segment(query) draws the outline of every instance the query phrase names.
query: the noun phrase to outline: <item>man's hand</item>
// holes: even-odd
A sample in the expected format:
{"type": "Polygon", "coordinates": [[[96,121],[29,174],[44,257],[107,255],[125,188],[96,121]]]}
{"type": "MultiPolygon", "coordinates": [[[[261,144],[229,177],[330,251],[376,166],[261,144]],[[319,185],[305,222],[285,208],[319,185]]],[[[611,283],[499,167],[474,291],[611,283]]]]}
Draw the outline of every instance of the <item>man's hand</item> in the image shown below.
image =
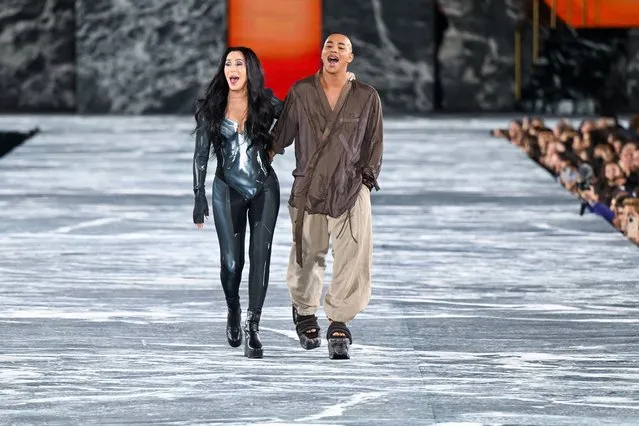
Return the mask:
{"type": "Polygon", "coordinates": [[[275,155],[275,151],[271,149],[267,149],[267,154],[269,162],[272,162],[275,155]]]}

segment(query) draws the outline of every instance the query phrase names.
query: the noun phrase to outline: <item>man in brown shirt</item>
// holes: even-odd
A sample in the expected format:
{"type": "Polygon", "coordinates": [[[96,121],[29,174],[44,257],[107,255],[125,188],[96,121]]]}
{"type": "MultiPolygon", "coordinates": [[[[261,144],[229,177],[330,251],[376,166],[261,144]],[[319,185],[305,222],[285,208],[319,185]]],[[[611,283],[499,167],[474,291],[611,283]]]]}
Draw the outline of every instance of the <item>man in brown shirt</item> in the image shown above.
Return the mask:
{"type": "Polygon", "coordinates": [[[373,87],[347,77],[347,66],[354,58],[350,40],[342,34],[333,34],[326,39],[322,52],[322,69],[315,74],[297,82],[288,93],[282,114],[276,125],[273,151],[280,154],[295,141],[296,168],[293,172],[294,181],[289,202],[289,208],[294,230],[293,241],[287,275],[287,281],[293,307],[293,317],[302,348],[312,349],[320,346],[319,328],[315,314],[319,306],[330,238],[333,245],[333,277],[324,301],[324,308],[330,322],[327,334],[330,358],[349,358],[348,348],[353,339],[346,324],[368,305],[371,296],[372,230],[370,193],[373,187],[378,190],[377,179],[381,168],[383,143],[382,110],[379,96],[373,87]]]}

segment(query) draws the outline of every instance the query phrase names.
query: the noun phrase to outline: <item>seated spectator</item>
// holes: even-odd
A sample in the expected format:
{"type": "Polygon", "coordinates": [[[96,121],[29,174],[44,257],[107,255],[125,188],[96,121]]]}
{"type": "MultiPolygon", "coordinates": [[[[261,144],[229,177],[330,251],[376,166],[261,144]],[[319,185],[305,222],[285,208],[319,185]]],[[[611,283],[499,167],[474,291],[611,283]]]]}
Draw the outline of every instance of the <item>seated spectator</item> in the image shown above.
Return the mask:
{"type": "Polygon", "coordinates": [[[637,140],[639,140],[639,114],[637,114],[629,120],[629,124],[628,128],[629,132],[631,135],[632,139],[637,140]]]}
{"type": "Polygon", "coordinates": [[[626,236],[634,243],[639,245],[639,199],[635,198],[627,198],[624,202],[624,209],[626,217],[625,230],[626,236]]]}
{"type": "Polygon", "coordinates": [[[639,203],[639,114],[630,121],[628,128],[624,128],[614,116],[603,116],[595,120],[584,120],[575,128],[568,120],[561,120],[550,130],[540,117],[531,118],[527,117],[511,122],[508,129],[491,131],[492,136],[506,138],[514,145],[526,152],[529,157],[546,170],[565,188],[581,200],[582,210],[601,216],[618,231],[628,236],[633,242],[637,243],[635,227],[637,221],[636,208],[639,203]]]}

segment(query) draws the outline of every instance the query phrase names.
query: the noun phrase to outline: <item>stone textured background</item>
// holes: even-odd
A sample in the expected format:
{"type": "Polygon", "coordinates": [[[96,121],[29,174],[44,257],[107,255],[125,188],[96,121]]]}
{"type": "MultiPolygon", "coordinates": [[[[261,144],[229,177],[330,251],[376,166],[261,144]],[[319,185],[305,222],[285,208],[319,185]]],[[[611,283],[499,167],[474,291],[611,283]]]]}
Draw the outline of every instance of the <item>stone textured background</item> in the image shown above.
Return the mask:
{"type": "Polygon", "coordinates": [[[0,0],[0,111],[9,112],[63,112],[72,111],[76,108],[75,88],[75,0],[0,0]]]}
{"type": "MultiPolygon", "coordinates": [[[[0,112],[62,112],[136,114],[164,113],[191,114],[196,97],[211,79],[226,43],[226,0],[213,0],[0,0],[0,112]]],[[[514,90],[514,31],[516,23],[523,17],[523,0],[439,0],[440,8],[449,23],[438,53],[436,43],[436,0],[324,0],[324,34],[339,31],[351,34],[357,57],[352,68],[358,78],[375,86],[382,97],[385,113],[419,115],[435,111],[439,103],[448,112],[512,111],[515,107],[514,90]],[[438,81],[442,96],[435,96],[438,81]]],[[[627,79],[621,86],[633,108],[639,109],[639,30],[633,30],[629,36],[627,70],[621,74],[627,79]]],[[[524,55],[529,63],[530,36],[525,36],[524,55]]]]}
{"type": "Polygon", "coordinates": [[[524,14],[520,12],[522,0],[439,0],[441,7],[449,22],[449,27],[445,35],[439,56],[444,109],[459,111],[495,111],[512,109],[514,98],[513,84],[514,80],[514,38],[515,24],[524,14]]]}
{"type": "Polygon", "coordinates": [[[349,35],[353,43],[356,56],[351,68],[359,79],[373,85],[378,91],[384,102],[384,112],[416,113],[432,111],[433,107],[434,69],[435,53],[434,27],[435,0],[361,0],[345,2],[344,0],[324,0],[324,36],[328,35],[332,32],[342,32],[349,35]]]}
{"type": "Polygon", "coordinates": [[[152,113],[191,113],[197,95],[212,77],[225,47],[226,31],[226,0],[142,0],[134,1],[112,0],[78,0],[77,33],[78,73],[78,111],[85,113],[122,113],[129,114],[152,113]]]}
{"type": "Polygon", "coordinates": [[[630,31],[628,47],[628,54],[627,83],[627,95],[631,108],[638,112],[639,112],[639,29],[635,29],[630,31]]]}

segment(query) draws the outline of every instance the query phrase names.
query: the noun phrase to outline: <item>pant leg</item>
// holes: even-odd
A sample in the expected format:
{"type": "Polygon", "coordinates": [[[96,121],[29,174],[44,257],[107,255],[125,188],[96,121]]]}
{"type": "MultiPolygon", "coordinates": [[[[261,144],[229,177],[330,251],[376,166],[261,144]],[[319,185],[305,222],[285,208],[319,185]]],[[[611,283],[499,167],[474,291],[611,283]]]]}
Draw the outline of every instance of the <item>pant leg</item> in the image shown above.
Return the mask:
{"type": "Polygon", "coordinates": [[[247,205],[243,198],[223,181],[216,176],[213,185],[213,192],[212,207],[215,225],[220,248],[220,261],[221,267],[220,278],[227,302],[234,303],[239,300],[239,290],[244,263],[244,245],[247,215],[247,205]]]}
{"type": "Polygon", "coordinates": [[[324,301],[324,308],[328,318],[337,321],[347,323],[353,320],[357,314],[366,308],[371,298],[372,238],[372,214],[370,196],[370,190],[363,185],[355,205],[347,212],[336,218],[328,217],[328,225],[333,245],[333,277],[324,301]]]}
{"type": "MultiPolygon", "coordinates": [[[[296,260],[296,243],[293,230],[293,241],[290,253],[287,275],[287,282],[292,303],[300,315],[314,315],[319,307],[326,264],[326,257],[329,247],[328,223],[326,215],[304,213],[302,244],[302,266],[300,267],[296,260]]],[[[297,209],[289,206],[289,210],[294,231],[297,209]]]]}
{"type": "Polygon", "coordinates": [[[272,241],[280,206],[280,190],[278,178],[272,169],[262,190],[249,204],[248,217],[250,229],[249,256],[250,263],[249,270],[249,309],[257,312],[261,312],[268,286],[272,241]]]}

